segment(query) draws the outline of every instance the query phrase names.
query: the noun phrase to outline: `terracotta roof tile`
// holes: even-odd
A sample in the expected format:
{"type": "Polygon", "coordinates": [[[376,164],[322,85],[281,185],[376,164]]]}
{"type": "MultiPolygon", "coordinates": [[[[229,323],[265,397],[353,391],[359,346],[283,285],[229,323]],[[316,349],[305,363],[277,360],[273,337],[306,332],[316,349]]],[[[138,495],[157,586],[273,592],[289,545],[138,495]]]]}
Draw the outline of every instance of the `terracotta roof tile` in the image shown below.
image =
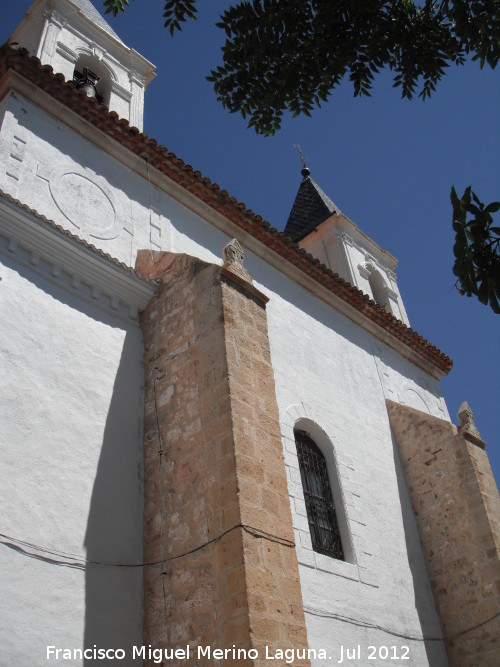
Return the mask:
{"type": "Polygon", "coordinates": [[[159,171],[225,216],[236,225],[250,234],[371,320],[395,338],[406,345],[445,374],[451,370],[452,360],[410,328],[403,324],[360,291],[327,268],[257,214],[202,175],[154,140],[130,125],[127,120],[119,118],[117,114],[76,88],[72,82],[67,82],[59,75],[54,75],[50,66],[42,66],[37,58],[31,57],[25,49],[11,47],[7,44],[0,48],[0,78],[10,70],[15,71],[43,90],[110,137],[153,166],[159,171]]]}

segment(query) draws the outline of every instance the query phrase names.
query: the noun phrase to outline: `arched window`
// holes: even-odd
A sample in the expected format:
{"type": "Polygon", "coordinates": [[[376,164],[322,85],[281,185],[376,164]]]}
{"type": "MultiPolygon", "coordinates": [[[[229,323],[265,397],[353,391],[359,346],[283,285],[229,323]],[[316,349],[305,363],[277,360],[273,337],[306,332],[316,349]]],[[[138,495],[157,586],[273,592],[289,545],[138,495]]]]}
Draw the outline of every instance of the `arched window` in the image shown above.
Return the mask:
{"type": "Polygon", "coordinates": [[[295,439],[309,526],[313,548],[316,551],[344,561],[344,554],[333,501],[325,458],[320,450],[308,434],[303,431],[295,431],[295,439]]]}

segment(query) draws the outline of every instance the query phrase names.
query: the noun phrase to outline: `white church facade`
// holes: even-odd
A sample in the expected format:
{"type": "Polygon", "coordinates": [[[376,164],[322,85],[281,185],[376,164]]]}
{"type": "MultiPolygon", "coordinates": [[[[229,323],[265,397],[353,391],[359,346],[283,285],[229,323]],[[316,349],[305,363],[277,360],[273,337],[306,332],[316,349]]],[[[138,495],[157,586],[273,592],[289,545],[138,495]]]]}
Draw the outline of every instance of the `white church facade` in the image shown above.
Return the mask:
{"type": "Polygon", "coordinates": [[[456,427],[451,420],[438,383],[451,369],[451,360],[411,329],[396,279],[396,261],[341,212],[305,170],[286,230],[281,233],[142,132],[145,89],[154,76],[154,66],[119,39],[88,0],[36,0],[0,56],[0,269],[2,389],[0,467],[2,518],[0,553],[0,665],[140,665],[334,665],[491,666],[500,664],[500,503],[484,447],[467,405],[456,427]]]}

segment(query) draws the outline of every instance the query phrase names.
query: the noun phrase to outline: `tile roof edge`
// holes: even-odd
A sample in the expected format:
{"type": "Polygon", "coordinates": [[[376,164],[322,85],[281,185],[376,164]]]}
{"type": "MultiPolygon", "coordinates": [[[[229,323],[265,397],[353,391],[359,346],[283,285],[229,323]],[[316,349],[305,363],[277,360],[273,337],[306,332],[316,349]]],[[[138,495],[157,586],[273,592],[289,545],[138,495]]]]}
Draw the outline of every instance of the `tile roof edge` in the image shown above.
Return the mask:
{"type": "Polygon", "coordinates": [[[11,69],[59,101],[72,111],[166,176],[255,238],[340,298],[433,365],[445,375],[451,370],[453,363],[451,359],[416,332],[379,306],[365,294],[341,278],[302,249],[288,237],[223,189],[172,153],[167,148],[129,124],[126,119],[120,119],[118,114],[77,89],[72,82],[66,82],[62,74],[54,74],[51,66],[42,66],[38,58],[29,55],[26,49],[4,44],[0,49],[0,79],[11,69]]]}

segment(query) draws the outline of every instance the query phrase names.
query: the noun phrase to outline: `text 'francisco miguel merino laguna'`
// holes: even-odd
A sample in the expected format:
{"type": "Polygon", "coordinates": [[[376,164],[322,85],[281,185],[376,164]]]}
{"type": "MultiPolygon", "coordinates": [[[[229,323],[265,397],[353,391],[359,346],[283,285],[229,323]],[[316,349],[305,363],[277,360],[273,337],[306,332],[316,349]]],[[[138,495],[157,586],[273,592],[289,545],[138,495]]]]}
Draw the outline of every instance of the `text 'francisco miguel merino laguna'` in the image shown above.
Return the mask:
{"type": "MultiPolygon", "coordinates": [[[[221,660],[254,659],[259,659],[259,651],[255,649],[238,648],[234,645],[230,648],[213,648],[209,646],[202,646],[192,647],[188,645],[184,648],[156,648],[149,646],[132,646],[132,658],[147,659],[159,665],[163,660],[182,659],[188,659],[192,657],[221,660]]],[[[46,660],[124,660],[127,656],[125,649],[100,648],[95,645],[91,648],[79,649],[59,648],[53,645],[48,645],[46,653],[46,660]]],[[[282,648],[273,649],[265,646],[265,660],[279,660],[292,665],[295,659],[327,659],[325,650],[282,648]]]]}

